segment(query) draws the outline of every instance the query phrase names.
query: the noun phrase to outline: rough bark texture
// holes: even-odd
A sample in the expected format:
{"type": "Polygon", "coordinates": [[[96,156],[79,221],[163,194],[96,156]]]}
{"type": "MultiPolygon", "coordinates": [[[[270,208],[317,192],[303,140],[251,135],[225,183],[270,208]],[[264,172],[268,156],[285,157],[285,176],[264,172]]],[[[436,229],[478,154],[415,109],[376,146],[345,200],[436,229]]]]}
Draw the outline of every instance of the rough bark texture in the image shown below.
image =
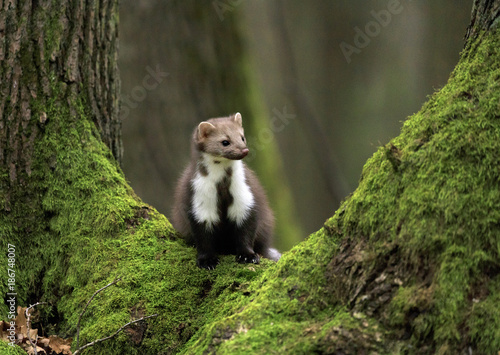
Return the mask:
{"type": "Polygon", "coordinates": [[[465,38],[468,43],[472,43],[472,42],[481,32],[485,31],[489,31],[497,28],[500,20],[500,2],[493,0],[474,0],[472,12],[471,22],[467,30],[465,38]]]}
{"type": "Polygon", "coordinates": [[[0,13],[0,163],[9,169],[10,182],[21,183],[25,182],[24,175],[31,176],[35,141],[51,118],[44,108],[50,103],[68,105],[72,117],[76,116],[76,98],[84,98],[91,111],[92,119],[98,128],[103,140],[111,150],[117,160],[121,160],[121,147],[120,124],[118,118],[118,105],[119,79],[117,69],[117,1],[84,2],[50,1],[3,1],[0,13]]]}
{"type": "MultiPolygon", "coordinates": [[[[33,138],[31,160],[24,159],[16,139],[9,145],[10,134],[3,137],[4,157],[0,170],[2,185],[0,219],[1,249],[6,250],[7,243],[16,245],[16,287],[18,305],[47,300],[51,306],[43,311],[41,320],[46,330],[64,336],[74,336],[78,315],[94,291],[120,277],[124,280],[98,295],[82,320],[81,343],[105,337],[130,320],[156,312],[160,316],[92,349],[98,354],[218,353],[327,353],[336,354],[389,353],[494,354],[500,349],[500,176],[498,156],[500,149],[500,33],[495,28],[472,37],[447,85],[432,96],[419,113],[406,120],[400,136],[378,150],[365,166],[359,186],[323,228],[286,254],[277,264],[264,260],[261,265],[238,265],[232,256],[226,256],[212,273],[195,266],[195,251],[179,240],[166,219],[133,195],[108,147],[103,144],[92,115],[92,100],[86,97],[85,80],[78,87],[66,81],[69,74],[63,71],[50,83],[50,99],[38,81],[35,98],[28,89],[33,109],[25,127],[38,127],[37,139],[33,138]],[[35,106],[40,94],[46,101],[35,106]]],[[[10,121],[2,116],[3,128],[23,138],[23,110],[17,107],[22,101],[22,89],[15,105],[8,104],[9,112],[18,112],[10,121]]],[[[6,294],[7,280],[1,277],[1,293],[6,294]]],[[[1,314],[6,314],[6,304],[0,304],[1,314]]],[[[27,64],[17,68],[26,73],[27,64]]],[[[488,4],[496,7],[500,0],[488,4]]]]}

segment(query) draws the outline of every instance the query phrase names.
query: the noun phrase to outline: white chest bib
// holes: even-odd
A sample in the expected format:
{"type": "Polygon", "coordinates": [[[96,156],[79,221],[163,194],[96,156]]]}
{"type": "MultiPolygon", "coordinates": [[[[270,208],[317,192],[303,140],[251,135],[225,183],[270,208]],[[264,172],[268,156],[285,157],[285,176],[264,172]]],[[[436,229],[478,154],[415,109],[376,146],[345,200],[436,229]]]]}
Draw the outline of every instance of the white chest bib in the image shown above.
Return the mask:
{"type": "Polygon", "coordinates": [[[250,188],[245,180],[245,172],[243,164],[240,160],[230,160],[221,158],[217,158],[219,164],[214,163],[214,158],[207,155],[203,155],[203,163],[206,168],[208,174],[204,175],[197,171],[191,183],[194,191],[192,203],[194,216],[197,222],[201,223],[206,222],[207,228],[213,228],[220,220],[218,209],[218,204],[217,185],[226,177],[227,173],[226,169],[231,168],[232,172],[230,177],[229,192],[233,198],[233,202],[228,208],[228,218],[239,226],[244,222],[255,203],[253,195],[250,188]]]}

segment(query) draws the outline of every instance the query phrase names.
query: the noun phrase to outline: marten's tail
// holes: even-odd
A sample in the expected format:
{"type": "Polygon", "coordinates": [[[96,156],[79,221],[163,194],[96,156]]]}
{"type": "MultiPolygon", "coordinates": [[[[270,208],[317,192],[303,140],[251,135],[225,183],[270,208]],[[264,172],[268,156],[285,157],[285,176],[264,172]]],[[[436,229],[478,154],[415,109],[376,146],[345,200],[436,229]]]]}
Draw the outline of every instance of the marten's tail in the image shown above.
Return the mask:
{"type": "Polygon", "coordinates": [[[267,258],[274,261],[278,261],[280,259],[281,255],[281,254],[277,249],[273,248],[267,248],[263,253],[263,257],[267,258]]]}

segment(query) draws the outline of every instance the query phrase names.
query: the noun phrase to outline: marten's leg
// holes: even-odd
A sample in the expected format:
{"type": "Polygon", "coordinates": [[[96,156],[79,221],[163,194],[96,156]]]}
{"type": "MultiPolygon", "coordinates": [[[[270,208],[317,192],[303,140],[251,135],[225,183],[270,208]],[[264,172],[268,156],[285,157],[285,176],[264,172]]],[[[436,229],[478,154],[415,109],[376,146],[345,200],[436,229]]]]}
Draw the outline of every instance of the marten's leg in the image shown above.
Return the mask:
{"type": "Polygon", "coordinates": [[[198,222],[191,218],[191,227],[193,235],[193,239],[197,250],[197,267],[204,268],[209,270],[213,270],[219,262],[216,251],[215,246],[215,234],[214,229],[207,226],[205,221],[203,224],[198,222]]]}
{"type": "Polygon", "coordinates": [[[260,259],[258,254],[254,250],[254,245],[257,225],[255,212],[252,212],[245,222],[241,225],[236,227],[235,230],[234,237],[237,238],[235,243],[236,249],[236,261],[240,263],[250,263],[259,264],[260,259]]]}

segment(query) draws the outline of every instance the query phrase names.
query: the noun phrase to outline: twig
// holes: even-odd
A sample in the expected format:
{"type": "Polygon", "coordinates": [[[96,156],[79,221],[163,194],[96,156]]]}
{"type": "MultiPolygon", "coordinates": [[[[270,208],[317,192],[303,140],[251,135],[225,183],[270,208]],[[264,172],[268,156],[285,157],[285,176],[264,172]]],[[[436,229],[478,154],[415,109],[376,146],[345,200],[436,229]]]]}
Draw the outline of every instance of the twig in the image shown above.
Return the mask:
{"type": "Polygon", "coordinates": [[[31,309],[39,305],[47,304],[47,302],[38,302],[26,308],[25,312],[27,329],[27,333],[28,339],[30,343],[34,350],[34,354],[37,355],[37,347],[36,345],[37,339],[35,339],[35,344],[32,340],[30,334],[30,326],[31,320],[30,322],[31,315],[29,312],[31,309]]]}
{"type": "Polygon", "coordinates": [[[81,319],[89,305],[97,294],[107,288],[115,284],[120,281],[121,281],[121,278],[117,278],[117,279],[98,290],[92,295],[79,317],[76,328],[77,328],[76,348],[79,349],[79,341],[80,323],[81,319]]]}
{"type": "Polygon", "coordinates": [[[127,327],[133,324],[147,319],[150,318],[158,316],[158,314],[154,314],[152,315],[143,317],[139,319],[130,322],[126,324],[119,328],[116,332],[109,336],[104,338],[98,339],[92,342],[88,343],[80,348],[77,347],[77,349],[73,354],[73,355],[77,355],[81,353],[85,348],[91,347],[97,344],[98,343],[108,340],[114,337],[127,327]]]}

